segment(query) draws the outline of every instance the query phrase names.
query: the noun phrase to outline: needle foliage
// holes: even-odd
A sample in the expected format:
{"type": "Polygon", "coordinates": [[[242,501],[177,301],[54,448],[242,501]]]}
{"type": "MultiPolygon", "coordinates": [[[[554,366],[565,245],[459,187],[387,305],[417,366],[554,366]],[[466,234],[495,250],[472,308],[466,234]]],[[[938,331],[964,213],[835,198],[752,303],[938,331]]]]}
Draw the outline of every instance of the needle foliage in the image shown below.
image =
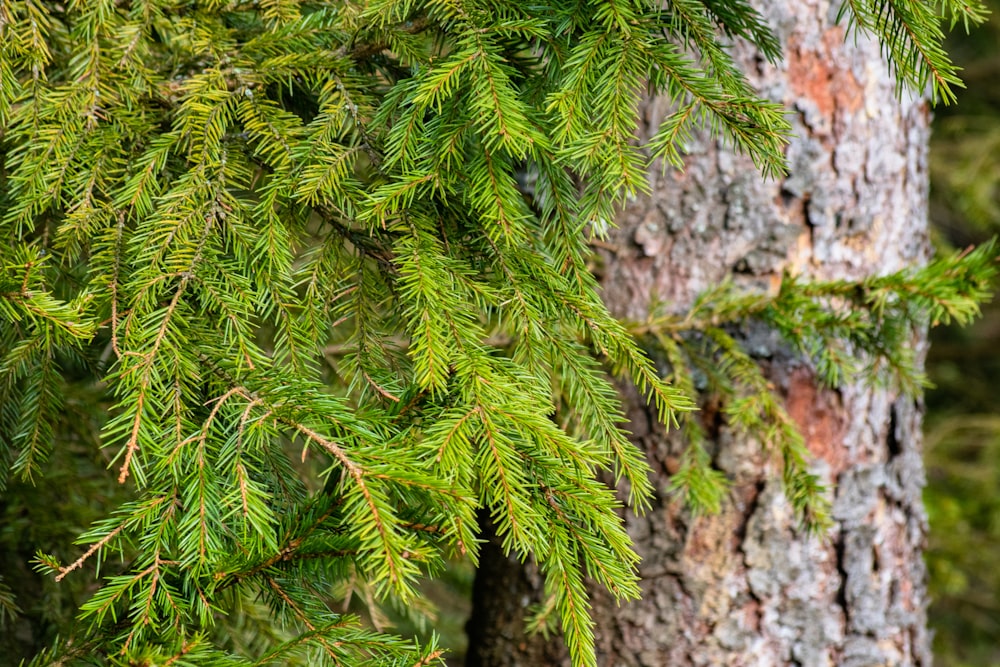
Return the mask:
{"type": "MultiPolygon", "coordinates": [[[[33,512],[79,534],[75,551],[37,536],[37,568],[48,576],[40,605],[15,593],[21,581],[0,581],[0,625],[35,607],[34,664],[207,665],[428,665],[442,662],[442,648],[394,636],[345,612],[345,589],[407,608],[420,599],[419,584],[457,556],[477,560],[477,512],[488,512],[507,550],[537,562],[575,665],[595,664],[586,582],[592,580],[623,601],[639,597],[636,557],[618,516],[623,503],[641,512],[652,494],[644,456],[629,442],[612,378],[632,381],[671,426],[694,407],[693,367],[717,369],[711,380],[730,397],[729,418],[773,442],[785,463],[786,490],[809,524],[822,525],[822,490],[809,475],[801,439],[729,326],[752,316],[777,328],[836,383],[860,354],[906,371],[908,332],[931,317],[965,317],[975,310],[989,253],[858,284],[788,282],[776,298],[737,294],[726,286],[706,296],[680,323],[655,315],[640,333],[609,316],[588,267],[589,240],[607,230],[623,197],[641,194],[651,162],[680,166],[690,128],[703,125],[752,158],[765,176],[782,173],[787,124],[780,106],[757,97],[726,51],[731,40],[748,40],[773,62],[781,47],[757,11],[741,0],[551,0],[537,5],[491,0],[376,0],[327,3],[290,0],[0,0],[0,476],[9,513],[33,512]],[[676,109],[645,143],[637,142],[637,103],[644,94],[667,95],[676,109]],[[670,363],[655,365],[639,340],[665,351],[670,363]],[[622,499],[600,480],[609,476],[627,490],[622,499]],[[84,502],[63,507],[59,492],[84,502]]],[[[889,0],[846,4],[858,28],[878,35],[899,77],[948,100],[958,79],[940,46],[942,22],[981,19],[977,3],[889,0]]],[[[711,508],[720,488],[689,425],[693,446],[676,485],[696,506],[711,508]]],[[[7,543],[23,546],[15,522],[7,543]]]]}

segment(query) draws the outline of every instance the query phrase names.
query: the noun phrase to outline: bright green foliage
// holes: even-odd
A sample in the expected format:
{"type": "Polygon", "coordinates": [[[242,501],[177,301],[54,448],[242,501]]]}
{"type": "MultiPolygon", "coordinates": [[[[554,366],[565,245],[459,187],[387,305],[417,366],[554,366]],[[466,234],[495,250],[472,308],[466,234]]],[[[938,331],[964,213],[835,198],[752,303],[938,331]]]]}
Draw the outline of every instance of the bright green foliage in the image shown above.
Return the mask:
{"type": "Polygon", "coordinates": [[[921,88],[929,83],[935,100],[948,104],[957,101],[952,86],[962,87],[962,82],[958,75],[959,70],[950,60],[944,48],[943,23],[948,22],[953,29],[960,22],[968,32],[970,26],[982,23],[990,13],[982,3],[959,0],[943,0],[932,2],[921,0],[845,0],[840,13],[849,17],[849,25],[870,34],[877,35],[900,87],[906,84],[921,88]]]}
{"type": "MultiPolygon", "coordinates": [[[[755,95],[722,46],[729,37],[749,38],[773,61],[780,49],[759,15],[743,2],[553,2],[542,6],[477,0],[344,2],[0,1],[0,247],[4,248],[0,295],[0,437],[5,475],[37,480],[70,451],[55,431],[71,396],[85,411],[122,489],[81,537],[77,560],[39,554],[40,568],[61,582],[101,568],[101,585],[80,607],[80,623],[34,662],[85,657],[102,664],[433,664],[442,650],[367,629],[334,602],[345,582],[405,605],[417,597],[417,584],[456,555],[477,558],[477,510],[488,510],[507,548],[538,563],[575,664],[595,664],[585,576],[623,600],[639,596],[634,554],[619,518],[621,500],[597,478],[605,471],[628,487],[628,504],[642,510],[651,493],[645,460],[627,439],[611,375],[633,381],[668,425],[693,407],[693,368],[716,369],[713,388],[732,396],[728,418],[776,446],[784,461],[786,489],[809,522],[823,517],[799,436],[722,317],[754,315],[814,356],[837,338],[906,372],[905,334],[928,308],[958,317],[969,312],[982,256],[955,267],[852,284],[806,285],[791,281],[774,300],[719,291],[701,301],[674,342],[663,340],[677,383],[673,386],[601,302],[588,266],[588,239],[605,231],[622,197],[640,192],[652,158],[679,165],[690,127],[704,124],[750,155],[765,175],[783,171],[784,112],[755,95]],[[636,144],[638,99],[646,92],[668,95],[677,108],[643,148],[636,144]],[[813,316],[825,334],[795,337],[793,320],[813,316]],[[926,286],[944,275],[949,292],[933,293],[926,286]],[[856,315],[832,302],[858,304],[856,315]]],[[[939,46],[937,5],[897,0],[880,7],[854,5],[859,25],[885,36],[895,67],[918,86],[930,81],[943,99],[954,80],[939,46]],[[887,5],[912,28],[903,41],[881,18],[887,5]]],[[[710,507],[713,475],[696,445],[677,486],[710,507]]],[[[818,355],[818,368],[833,382],[848,362],[818,355]]],[[[0,587],[0,608],[13,612],[10,596],[0,587]]]]}

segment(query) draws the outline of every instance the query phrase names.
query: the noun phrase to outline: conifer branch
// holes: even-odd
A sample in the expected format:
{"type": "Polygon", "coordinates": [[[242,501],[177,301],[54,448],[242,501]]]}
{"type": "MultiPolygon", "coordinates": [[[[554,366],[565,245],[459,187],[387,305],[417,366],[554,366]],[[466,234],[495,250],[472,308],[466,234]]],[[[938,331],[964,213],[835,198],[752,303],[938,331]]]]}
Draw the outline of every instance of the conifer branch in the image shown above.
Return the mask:
{"type": "Polygon", "coordinates": [[[70,565],[59,568],[59,574],[55,577],[55,581],[61,581],[66,575],[82,566],[84,562],[107,544],[119,534],[124,529],[126,524],[123,523],[103,537],[102,539],[94,543],[86,552],[70,565]]]}

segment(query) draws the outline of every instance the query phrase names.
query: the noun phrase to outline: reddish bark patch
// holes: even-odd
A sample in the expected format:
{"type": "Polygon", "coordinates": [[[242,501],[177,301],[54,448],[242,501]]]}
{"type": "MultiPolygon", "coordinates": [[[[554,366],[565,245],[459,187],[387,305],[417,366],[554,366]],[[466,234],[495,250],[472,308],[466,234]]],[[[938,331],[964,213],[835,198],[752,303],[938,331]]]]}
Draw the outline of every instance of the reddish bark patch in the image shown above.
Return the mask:
{"type": "Polygon", "coordinates": [[[843,444],[844,425],[836,405],[836,397],[831,391],[819,391],[814,375],[806,369],[800,368],[793,371],[789,376],[786,409],[805,439],[808,448],[812,454],[828,463],[835,476],[852,464],[848,459],[848,450],[843,444]]]}
{"type": "Polygon", "coordinates": [[[823,116],[833,120],[835,110],[842,109],[852,114],[863,105],[863,87],[849,70],[839,68],[833,55],[839,51],[845,38],[841,27],[835,26],[825,32],[821,44],[804,44],[794,37],[789,41],[787,59],[788,83],[796,95],[813,101],[823,116]]]}
{"type": "Polygon", "coordinates": [[[743,627],[755,632],[759,632],[763,612],[761,604],[757,601],[751,598],[743,606],[741,610],[743,617],[743,627]]]}

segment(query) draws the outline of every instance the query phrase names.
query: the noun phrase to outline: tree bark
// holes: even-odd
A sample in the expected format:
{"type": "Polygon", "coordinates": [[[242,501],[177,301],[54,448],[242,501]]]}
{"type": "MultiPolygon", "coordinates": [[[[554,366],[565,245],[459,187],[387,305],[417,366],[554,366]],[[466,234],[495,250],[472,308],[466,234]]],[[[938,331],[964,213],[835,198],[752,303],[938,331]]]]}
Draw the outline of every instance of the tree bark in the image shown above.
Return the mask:
{"type": "MultiPolygon", "coordinates": [[[[643,600],[619,607],[597,587],[593,599],[600,665],[661,667],[695,665],[756,666],[785,665],[857,667],[930,664],[924,565],[921,556],[927,526],[922,506],[921,405],[892,391],[855,382],[831,391],[818,385],[808,363],[791,355],[768,333],[747,328],[747,339],[805,436],[817,471],[831,492],[836,527],[823,539],[802,534],[781,490],[777,464],[759,445],[718,422],[713,430],[713,463],[732,481],[732,490],[720,514],[693,517],[665,493],[673,463],[684,446],[677,434],[666,433],[636,394],[625,391],[633,439],[647,452],[660,494],[649,514],[624,517],[642,560],[643,600]]],[[[704,135],[690,144],[684,171],[651,171],[652,194],[622,210],[603,278],[607,301],[619,316],[643,320],[653,298],[684,311],[699,292],[729,277],[753,289],[774,289],[784,270],[819,278],[855,278],[894,270],[926,260],[928,104],[921,96],[899,96],[876,44],[833,23],[840,4],[824,0],[780,0],[760,9],[782,39],[785,60],[772,66],[745,43],[732,46],[758,90],[790,108],[794,134],[787,150],[789,177],[765,183],[749,161],[704,135]]],[[[520,626],[526,607],[539,596],[538,575],[502,555],[496,545],[488,549],[478,574],[468,665],[565,665],[565,653],[558,641],[523,637],[520,626]]],[[[644,126],[652,131],[668,111],[668,100],[651,99],[643,106],[644,126]]]]}

